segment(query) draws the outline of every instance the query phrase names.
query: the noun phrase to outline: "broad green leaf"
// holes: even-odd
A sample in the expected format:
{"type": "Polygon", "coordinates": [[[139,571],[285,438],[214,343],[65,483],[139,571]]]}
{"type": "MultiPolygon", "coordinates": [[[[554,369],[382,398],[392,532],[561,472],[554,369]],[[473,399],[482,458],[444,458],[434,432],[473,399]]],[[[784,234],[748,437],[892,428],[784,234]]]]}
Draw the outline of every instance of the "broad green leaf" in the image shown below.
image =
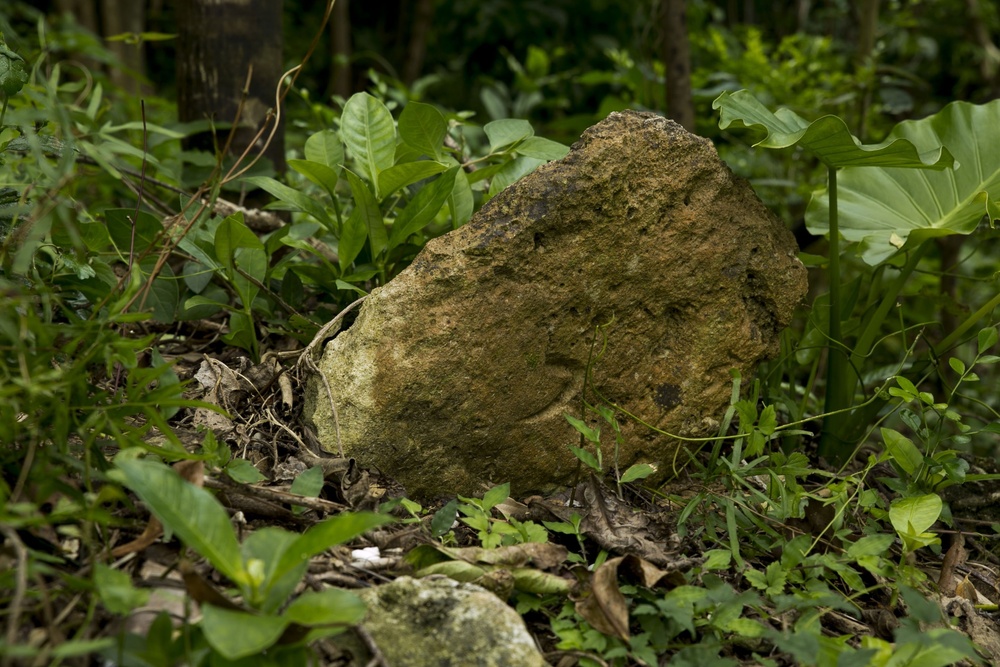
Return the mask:
{"type": "Polygon", "coordinates": [[[282,557],[274,575],[277,579],[301,563],[335,545],[346,542],[380,525],[392,522],[392,518],[385,515],[366,512],[356,512],[339,515],[312,526],[293,543],[282,557]]]}
{"type": "Polygon", "coordinates": [[[339,178],[337,170],[315,161],[296,159],[289,159],[287,162],[289,167],[298,172],[317,185],[324,188],[331,197],[335,195],[335,189],[339,178]]]}
{"type": "Polygon", "coordinates": [[[248,312],[260,289],[250,278],[262,283],[266,280],[267,264],[267,256],[262,242],[243,222],[243,213],[237,213],[226,218],[217,228],[214,240],[217,259],[227,270],[227,274],[243,302],[244,310],[248,312]]]}
{"type": "Polygon", "coordinates": [[[894,536],[890,534],[880,534],[861,537],[847,549],[847,555],[853,558],[857,558],[865,556],[879,556],[887,554],[889,549],[894,541],[894,536]]]}
{"type": "Polygon", "coordinates": [[[338,241],[338,259],[341,273],[346,273],[364,246],[368,236],[365,207],[355,207],[344,223],[341,235],[338,241]]]}
{"type": "Polygon", "coordinates": [[[882,664],[886,667],[945,667],[958,664],[968,664],[970,660],[978,663],[976,649],[968,637],[950,628],[928,628],[910,641],[906,641],[897,630],[896,644],[890,658],[882,664]]]}
{"type": "Polygon", "coordinates": [[[468,177],[464,170],[460,169],[456,174],[455,182],[452,193],[449,197],[448,202],[452,218],[452,226],[454,230],[465,224],[471,217],[474,210],[474,199],[468,177]]]}
{"type": "Polygon", "coordinates": [[[185,262],[182,269],[183,280],[186,285],[194,294],[200,294],[211,281],[214,274],[212,270],[208,269],[195,259],[194,261],[185,262]]]}
{"type": "Polygon", "coordinates": [[[324,485],[324,480],[323,469],[319,466],[313,466],[298,475],[293,482],[289,490],[294,494],[300,495],[306,497],[317,498],[324,485]]]}
{"type": "Polygon", "coordinates": [[[226,472],[234,481],[245,484],[254,484],[267,479],[254,465],[247,460],[242,458],[238,458],[232,460],[225,468],[226,472]]]}
{"type": "Polygon", "coordinates": [[[299,535],[283,529],[269,526],[255,531],[246,539],[241,547],[241,552],[245,569],[250,570],[250,563],[254,561],[261,564],[258,579],[249,585],[249,603],[267,613],[272,613],[284,604],[303,576],[308,565],[307,560],[303,560],[298,568],[295,567],[278,572],[281,561],[298,540],[299,535]]]}
{"type": "Polygon", "coordinates": [[[184,306],[186,312],[196,308],[202,308],[206,309],[211,308],[212,313],[217,312],[227,306],[225,301],[210,298],[203,295],[196,295],[189,298],[185,301],[184,306]]]}
{"type": "Polygon", "coordinates": [[[452,499],[433,515],[431,523],[431,535],[436,538],[446,534],[450,531],[456,520],[458,504],[457,500],[452,499]]]}
{"type": "Polygon", "coordinates": [[[534,132],[530,123],[526,120],[512,119],[504,119],[490,122],[485,125],[483,129],[490,141],[490,151],[496,153],[499,149],[532,136],[534,132]]]}
{"type": "MultiPolygon", "coordinates": [[[[360,221],[364,226],[370,246],[373,258],[378,257],[385,248],[388,242],[388,235],[378,203],[366,184],[356,175],[349,170],[345,169],[345,174],[350,184],[353,196],[355,209],[360,221]]],[[[352,211],[352,217],[356,214],[352,211]]]]}
{"type": "Polygon", "coordinates": [[[923,455],[912,441],[897,431],[882,427],[881,432],[887,451],[893,459],[907,475],[913,476],[919,470],[923,463],[923,455]]]}
{"type": "Polygon", "coordinates": [[[653,466],[644,463],[630,466],[622,475],[620,481],[622,484],[634,481],[643,479],[653,474],[656,470],[653,466]]]}
{"type": "Polygon", "coordinates": [[[243,312],[237,311],[231,311],[229,318],[229,333],[222,335],[222,341],[229,345],[236,346],[248,351],[256,358],[258,353],[256,335],[253,320],[243,312]]]}
{"type": "Polygon", "coordinates": [[[333,546],[347,542],[377,527],[394,521],[391,516],[369,512],[355,512],[341,514],[314,525],[298,538],[297,548],[311,557],[320,553],[333,546]]]}
{"type": "MultiPolygon", "coordinates": [[[[1000,151],[989,149],[1000,144],[1000,99],[984,105],[955,102],[929,118],[899,123],[890,135],[890,140],[903,139],[921,145],[945,145],[960,165],[956,170],[936,171],[899,169],[844,169],[838,177],[839,232],[847,241],[860,243],[859,249],[867,264],[874,265],[893,255],[909,240],[916,245],[930,238],[954,234],[968,234],[975,230],[985,215],[992,221],[1000,217],[1000,151]]],[[[806,219],[809,230],[816,235],[828,233],[827,216],[828,196],[825,191],[815,192],[807,210],[806,219]]]]}
{"type": "Polygon", "coordinates": [[[380,201],[382,197],[378,185],[380,173],[393,165],[396,141],[395,127],[390,113],[383,103],[367,93],[361,92],[352,96],[345,105],[341,120],[341,130],[347,149],[361,167],[362,175],[370,181],[375,189],[376,199],[380,201]]]}
{"type": "Polygon", "coordinates": [[[734,93],[724,92],[713,102],[713,109],[721,109],[720,128],[725,129],[732,125],[764,130],[766,137],[754,145],[777,149],[798,145],[810,151],[828,167],[839,168],[852,166],[944,169],[953,166],[954,159],[941,142],[912,142],[906,138],[890,136],[888,140],[879,144],[864,145],[852,135],[845,122],[837,116],[828,115],[810,123],[789,109],[783,108],[773,113],[755,98],[749,91],[742,90],[734,93]],[[923,146],[927,151],[921,154],[916,146],[923,146]]]}
{"type": "Polygon", "coordinates": [[[146,604],[150,594],[148,590],[138,589],[132,583],[132,577],[126,572],[114,569],[102,563],[95,563],[94,580],[101,601],[107,610],[114,614],[123,615],[130,613],[135,608],[146,604]]]}
{"type": "Polygon", "coordinates": [[[304,626],[327,625],[335,624],[342,625],[355,625],[364,619],[367,609],[364,601],[355,594],[348,591],[334,588],[329,588],[318,592],[312,591],[305,592],[291,603],[283,613],[283,617],[304,626]]]}
{"type": "Polygon", "coordinates": [[[105,210],[105,220],[110,238],[119,252],[124,258],[128,258],[133,236],[133,218],[134,222],[134,253],[138,255],[155,246],[158,241],[162,242],[163,234],[163,226],[159,219],[150,213],[140,210],[137,217],[134,208],[123,208],[105,210]]]}
{"type": "Polygon", "coordinates": [[[459,167],[455,166],[431,183],[424,186],[399,214],[393,224],[388,243],[390,248],[395,247],[431,222],[445,204],[453,189],[455,178],[459,167]]]}
{"type": "Polygon", "coordinates": [[[569,423],[580,433],[584,436],[587,441],[598,444],[600,443],[600,429],[590,427],[583,421],[568,414],[564,414],[564,416],[569,423]]]}
{"type": "Polygon", "coordinates": [[[304,153],[307,160],[325,165],[337,171],[342,165],[344,160],[344,152],[343,145],[337,132],[330,130],[322,130],[311,135],[305,142],[304,153]]]}
{"type": "Polygon", "coordinates": [[[775,431],[777,427],[776,411],[773,405],[768,405],[761,411],[759,419],[758,426],[761,433],[766,436],[772,435],[775,431]]]}
{"type": "MultiPolygon", "coordinates": [[[[160,269],[160,273],[153,282],[145,298],[135,306],[136,310],[152,311],[153,319],[164,324],[170,324],[174,323],[181,297],[179,281],[174,277],[174,271],[169,264],[164,264],[160,269]]],[[[156,257],[148,256],[131,269],[142,275],[144,283],[156,264],[156,257]]]]}
{"type": "Polygon", "coordinates": [[[909,496],[892,501],[889,512],[889,517],[893,526],[901,536],[919,536],[929,529],[937,520],[940,516],[943,506],[941,498],[936,494],[928,494],[920,496],[909,496]]]}
{"type": "Polygon", "coordinates": [[[514,151],[518,154],[544,160],[557,160],[566,156],[569,152],[569,148],[561,143],[540,137],[531,136],[526,139],[517,146],[514,151]]]}
{"type": "Polygon", "coordinates": [[[158,518],[164,526],[175,534],[187,545],[206,558],[222,574],[236,583],[242,583],[245,578],[239,546],[227,513],[211,493],[184,480],[172,469],[159,462],[140,460],[117,460],[116,465],[124,474],[126,486],[135,492],[158,518]]]}
{"type": "Polygon", "coordinates": [[[202,617],[201,626],[207,641],[220,655],[229,660],[236,660],[260,653],[275,643],[284,631],[290,620],[281,616],[260,616],[241,611],[222,609],[205,603],[202,607],[202,617]]]}
{"type": "Polygon", "coordinates": [[[383,200],[397,190],[401,188],[431,177],[446,170],[447,166],[438,162],[422,160],[420,161],[398,164],[384,171],[379,177],[380,192],[383,200]]]}
{"type": "Polygon", "coordinates": [[[0,91],[4,96],[9,97],[16,95],[27,82],[28,78],[28,70],[25,60],[19,55],[7,47],[0,36],[0,91]]]}
{"type": "Polygon", "coordinates": [[[983,328],[978,333],[977,338],[978,350],[979,354],[983,354],[987,350],[994,346],[1000,337],[996,327],[983,328]]]}
{"type": "Polygon", "coordinates": [[[488,511],[503,502],[509,497],[510,487],[509,483],[496,485],[486,492],[483,498],[482,506],[484,510],[488,511]]]}
{"type": "Polygon", "coordinates": [[[250,176],[242,178],[243,181],[260,188],[277,198],[286,205],[289,210],[305,212],[328,227],[332,225],[331,219],[324,206],[318,201],[295,189],[281,183],[270,177],[261,177],[250,176]]]}
{"type": "Polygon", "coordinates": [[[434,107],[428,104],[410,101],[399,115],[398,127],[400,138],[411,147],[429,157],[436,158],[440,155],[444,138],[447,131],[447,123],[443,115],[434,107]]]}
{"type": "Polygon", "coordinates": [[[521,156],[506,164],[496,173],[491,182],[488,194],[491,198],[507,187],[533,171],[539,166],[544,163],[544,160],[525,156],[521,156]]]}
{"type": "Polygon", "coordinates": [[[569,447],[577,459],[599,474],[603,472],[601,465],[601,463],[595,455],[587,450],[570,444],[569,447]]]}

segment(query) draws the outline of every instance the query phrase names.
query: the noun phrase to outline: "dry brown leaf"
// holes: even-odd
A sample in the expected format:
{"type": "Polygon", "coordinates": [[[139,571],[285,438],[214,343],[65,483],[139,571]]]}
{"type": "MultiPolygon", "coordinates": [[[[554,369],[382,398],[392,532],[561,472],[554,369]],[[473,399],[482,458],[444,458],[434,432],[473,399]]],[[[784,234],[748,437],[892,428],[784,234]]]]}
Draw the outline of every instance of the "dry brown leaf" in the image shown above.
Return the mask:
{"type": "Polygon", "coordinates": [[[619,569],[623,576],[628,575],[631,580],[646,588],[654,588],[666,584],[672,587],[684,585],[686,580],[682,573],[676,570],[666,571],[659,568],[639,556],[627,555],[622,559],[622,563],[619,569]]]}
{"type": "Polygon", "coordinates": [[[953,595],[959,597],[966,599],[975,604],[979,603],[979,593],[971,581],[968,574],[964,578],[964,579],[953,585],[954,591],[953,595]]]}
{"type": "Polygon", "coordinates": [[[151,516],[142,534],[135,539],[127,543],[114,548],[111,553],[114,558],[118,558],[125,555],[144,550],[156,541],[162,535],[163,529],[162,525],[155,516],[151,516]]]}
{"type": "Polygon", "coordinates": [[[628,609],[626,601],[618,586],[618,567],[624,558],[619,557],[608,560],[597,569],[592,576],[590,594],[576,603],[576,611],[593,627],[604,634],[617,637],[626,642],[630,639],[628,624],[628,609]]]}
{"type": "Polygon", "coordinates": [[[952,543],[943,560],[938,581],[938,587],[942,594],[947,597],[954,597],[956,593],[955,568],[965,563],[968,554],[964,548],[964,536],[960,533],[954,535],[952,543]]]}
{"type": "Polygon", "coordinates": [[[187,593],[194,600],[200,604],[206,603],[220,608],[232,610],[240,610],[241,608],[224,595],[198,573],[190,562],[182,559],[178,568],[181,572],[187,593]]]}

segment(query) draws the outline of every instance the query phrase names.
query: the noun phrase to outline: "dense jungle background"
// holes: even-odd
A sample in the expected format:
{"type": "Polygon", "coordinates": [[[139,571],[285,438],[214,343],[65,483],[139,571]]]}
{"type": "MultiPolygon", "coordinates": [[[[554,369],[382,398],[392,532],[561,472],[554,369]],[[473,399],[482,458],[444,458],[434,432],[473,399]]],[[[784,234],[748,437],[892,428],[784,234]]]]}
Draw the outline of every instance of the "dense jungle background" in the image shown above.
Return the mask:
{"type": "MultiPolygon", "coordinates": [[[[521,616],[535,665],[858,665],[930,667],[1000,662],[1000,538],[997,233],[1000,205],[1000,5],[990,0],[366,0],[176,0],[5,0],[0,12],[0,665],[420,665],[419,650],[397,661],[369,611],[379,606],[365,595],[401,577],[437,574],[486,587],[521,616]],[[323,344],[354,319],[357,302],[404,270],[429,240],[463,226],[488,200],[544,163],[562,158],[586,128],[625,108],[660,113],[705,138],[794,234],[810,277],[809,296],[782,337],[781,353],[751,377],[733,377],[732,399],[711,438],[685,439],[680,459],[618,468],[616,438],[632,415],[586,391],[579,414],[566,417],[579,441],[552,444],[579,459],[580,478],[560,497],[513,498],[504,482],[471,496],[407,499],[394,480],[345,456],[325,455],[301,421],[301,394],[323,344]]],[[[504,664],[480,646],[476,664],[504,664]]],[[[433,664],[475,664],[461,653],[433,664]]]]}

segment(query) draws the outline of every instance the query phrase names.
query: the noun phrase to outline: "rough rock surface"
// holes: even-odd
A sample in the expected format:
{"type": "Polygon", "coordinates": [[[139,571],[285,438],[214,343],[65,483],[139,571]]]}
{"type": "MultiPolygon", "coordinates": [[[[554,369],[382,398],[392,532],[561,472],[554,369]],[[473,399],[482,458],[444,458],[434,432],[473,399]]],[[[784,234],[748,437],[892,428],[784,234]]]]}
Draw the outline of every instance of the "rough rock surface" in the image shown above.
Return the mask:
{"type": "MultiPolygon", "coordinates": [[[[542,667],[546,664],[520,616],[492,593],[476,585],[460,583],[441,576],[422,579],[402,577],[388,584],[358,591],[369,607],[368,614],[361,625],[383,654],[388,665],[398,667],[542,667]]],[[[353,664],[364,665],[371,657],[361,640],[351,633],[335,641],[354,656],[353,664]]]]}
{"type": "MultiPolygon", "coordinates": [[[[709,140],[692,135],[672,121],[642,112],[615,113],[585,132],[565,159],[544,165],[491,200],[465,227],[429,242],[409,268],[369,297],[353,326],[328,344],[321,365],[338,408],[340,437],[345,453],[394,477],[414,496],[481,493],[487,484],[511,481],[513,493],[549,490],[573,478],[578,463],[566,445],[579,441],[563,414],[578,416],[589,362],[588,402],[610,401],[661,430],[691,436],[712,434],[728,401],[733,367],[748,378],[759,361],[778,354],[778,337],[806,290],[806,271],[797,259],[794,238],[722,161],[709,140]]],[[[669,461],[678,442],[624,418],[618,465],[669,461]]],[[[311,382],[305,410],[328,451],[338,452],[337,434],[324,384],[311,382]]],[[[603,425],[604,462],[613,462],[613,430],[603,425]]]]}

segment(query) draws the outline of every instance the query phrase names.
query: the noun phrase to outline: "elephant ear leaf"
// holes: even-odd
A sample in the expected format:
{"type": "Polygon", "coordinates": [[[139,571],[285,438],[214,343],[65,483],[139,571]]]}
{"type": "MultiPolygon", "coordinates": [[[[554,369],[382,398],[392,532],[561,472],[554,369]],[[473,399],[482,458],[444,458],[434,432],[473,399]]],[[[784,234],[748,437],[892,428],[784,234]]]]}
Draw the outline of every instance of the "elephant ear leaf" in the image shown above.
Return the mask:
{"type": "MultiPolygon", "coordinates": [[[[915,246],[929,238],[957,234],[968,234],[976,229],[985,215],[991,224],[1000,217],[1000,152],[992,148],[1000,145],[1000,103],[999,99],[981,106],[957,101],[927,119],[901,122],[889,136],[889,141],[905,141],[918,145],[946,145],[961,168],[943,171],[884,168],[869,169],[845,168],[838,175],[839,232],[845,240],[858,243],[861,255],[868,264],[875,265],[892,256],[909,241],[915,246]]],[[[826,189],[814,193],[806,214],[807,228],[815,235],[829,232],[827,213],[829,199],[826,189]]]]}
{"type": "Polygon", "coordinates": [[[713,103],[713,108],[721,111],[720,128],[725,129],[731,126],[761,129],[767,136],[754,146],[776,149],[799,146],[811,152],[828,168],[863,167],[885,167],[931,169],[946,169],[953,166],[954,160],[949,151],[938,143],[937,148],[921,153],[915,143],[904,137],[892,137],[883,143],[865,145],[852,135],[846,123],[837,116],[826,115],[810,123],[789,109],[782,108],[773,113],[748,91],[742,90],[734,93],[724,92],[713,103]]]}

